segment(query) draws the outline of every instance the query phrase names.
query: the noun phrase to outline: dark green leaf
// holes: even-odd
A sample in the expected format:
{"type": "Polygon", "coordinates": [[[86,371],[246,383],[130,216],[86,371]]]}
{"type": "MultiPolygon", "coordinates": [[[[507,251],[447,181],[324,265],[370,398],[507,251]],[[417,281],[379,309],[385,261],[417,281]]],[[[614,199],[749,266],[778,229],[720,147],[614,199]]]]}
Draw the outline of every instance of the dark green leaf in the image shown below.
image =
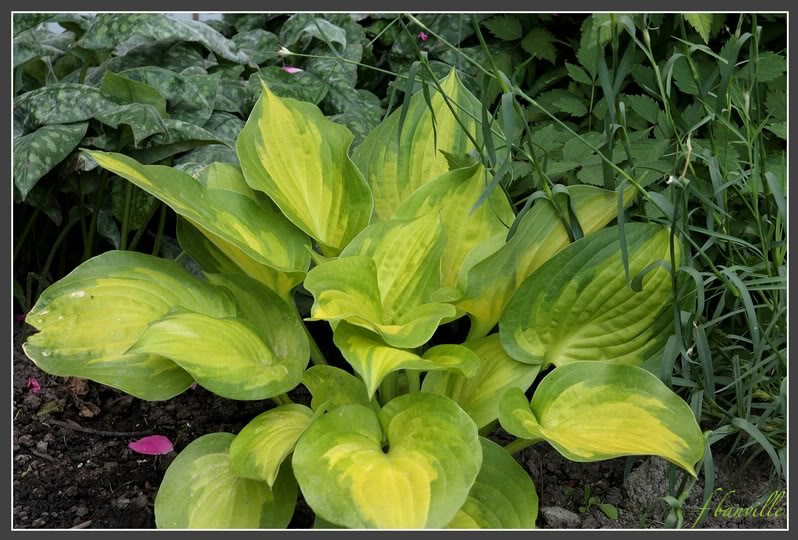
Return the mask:
{"type": "Polygon", "coordinates": [[[506,41],[510,41],[520,39],[522,35],[522,27],[517,15],[497,15],[481,23],[496,37],[506,41]]]}
{"type": "Polygon", "coordinates": [[[521,45],[524,50],[534,57],[547,60],[553,64],[556,62],[556,50],[553,45],[554,37],[548,30],[541,28],[533,28],[523,39],[521,45]]]}
{"type": "Polygon", "coordinates": [[[76,148],[86,133],[88,126],[87,122],[73,124],[44,126],[32,133],[14,140],[13,157],[13,166],[14,184],[20,191],[23,201],[41,177],[51,170],[76,148]]]}

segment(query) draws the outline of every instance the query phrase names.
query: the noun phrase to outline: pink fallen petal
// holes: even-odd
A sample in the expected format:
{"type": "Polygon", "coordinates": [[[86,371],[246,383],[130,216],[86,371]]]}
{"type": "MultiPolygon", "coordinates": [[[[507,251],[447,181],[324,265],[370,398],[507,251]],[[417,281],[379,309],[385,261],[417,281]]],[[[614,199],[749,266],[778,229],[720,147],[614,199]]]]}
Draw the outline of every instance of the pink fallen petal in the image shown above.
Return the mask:
{"type": "Polygon", "coordinates": [[[423,41],[425,41],[428,39],[428,35],[422,31],[423,32],[419,32],[418,37],[420,39],[423,41]]]}
{"type": "Polygon", "coordinates": [[[174,447],[172,443],[167,437],[160,435],[154,435],[152,436],[145,437],[134,442],[129,443],[128,447],[132,450],[137,453],[149,455],[159,455],[166,454],[172,451],[174,447]]]}
{"type": "Polygon", "coordinates": [[[303,70],[299,68],[288,66],[283,66],[282,69],[287,72],[293,74],[298,72],[302,72],[303,70]]]}
{"type": "Polygon", "coordinates": [[[25,321],[26,315],[26,314],[22,313],[24,314],[16,314],[15,319],[17,323],[21,323],[25,321]]]}
{"type": "Polygon", "coordinates": [[[34,393],[38,393],[42,390],[39,383],[33,376],[29,376],[27,380],[26,387],[26,388],[34,393]]]}
{"type": "Polygon", "coordinates": [[[195,382],[191,384],[190,388],[191,390],[195,390],[197,388],[198,384],[199,383],[195,382]]]}

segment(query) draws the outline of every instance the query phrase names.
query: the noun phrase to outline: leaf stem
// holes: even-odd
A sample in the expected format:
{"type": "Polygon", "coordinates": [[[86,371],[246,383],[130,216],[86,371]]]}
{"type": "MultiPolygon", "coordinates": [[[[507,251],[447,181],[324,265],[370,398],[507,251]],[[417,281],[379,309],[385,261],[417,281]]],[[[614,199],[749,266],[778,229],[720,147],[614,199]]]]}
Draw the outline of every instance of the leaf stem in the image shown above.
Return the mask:
{"type": "Polygon", "coordinates": [[[512,455],[513,455],[534,444],[540,441],[537,440],[528,439],[519,438],[511,442],[503,448],[512,455]]]}

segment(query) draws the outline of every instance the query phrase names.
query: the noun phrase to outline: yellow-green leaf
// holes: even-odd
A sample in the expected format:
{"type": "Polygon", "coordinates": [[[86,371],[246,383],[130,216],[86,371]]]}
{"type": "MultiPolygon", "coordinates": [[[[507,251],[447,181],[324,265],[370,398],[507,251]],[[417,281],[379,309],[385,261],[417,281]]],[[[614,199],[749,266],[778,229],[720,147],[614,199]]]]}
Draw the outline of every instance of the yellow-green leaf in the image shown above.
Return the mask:
{"type": "Polygon", "coordinates": [[[502,189],[494,189],[488,199],[471,215],[471,210],[479,199],[486,187],[485,168],[478,163],[467,168],[456,169],[446,173],[420,187],[402,203],[394,215],[393,219],[408,219],[440,212],[448,239],[441,263],[441,286],[454,288],[457,284],[457,278],[463,261],[472,249],[497,234],[506,233],[515,216],[510,202],[502,189]]]}
{"type": "Polygon", "coordinates": [[[187,218],[196,226],[222,238],[243,252],[254,261],[291,275],[296,284],[300,283],[309,266],[310,258],[307,248],[310,244],[310,239],[286,219],[268,198],[248,187],[239,169],[229,164],[217,163],[212,165],[197,179],[177,169],[158,165],[142,165],[131,158],[121,154],[92,151],[88,152],[99,165],[125,178],[166,203],[178,214],[187,218]]]}
{"type": "Polygon", "coordinates": [[[170,465],[158,490],[154,505],[156,526],[161,529],[217,529],[284,528],[289,524],[296,504],[297,486],[289,462],[285,462],[272,488],[265,482],[238,477],[228,467],[229,450],[235,436],[230,433],[212,433],[198,438],[186,447],[170,465]]]}
{"type": "Polygon", "coordinates": [[[440,528],[449,523],[464,503],[482,463],[482,452],[474,423],[452,400],[436,394],[414,393],[401,396],[388,403],[379,413],[360,405],[347,405],[321,416],[309,426],[297,444],[293,459],[293,467],[304,497],[316,514],[330,523],[352,528],[440,528]]]}
{"type": "Polygon", "coordinates": [[[345,358],[357,373],[361,375],[366,384],[369,399],[373,396],[383,379],[388,373],[401,369],[408,369],[429,371],[438,370],[456,370],[466,377],[472,377],[480,366],[480,359],[473,351],[461,345],[447,344],[432,347],[420,356],[411,351],[392,347],[388,345],[376,334],[370,331],[343,321],[336,328],[334,334],[334,342],[345,358]]]}
{"type": "Polygon", "coordinates": [[[311,408],[316,411],[326,404],[332,409],[351,404],[357,404],[373,408],[377,413],[380,407],[375,399],[369,399],[366,387],[362,380],[342,369],[327,365],[316,365],[306,370],[303,375],[302,382],[312,394],[311,408]]]}
{"type": "MultiPolygon", "coordinates": [[[[460,126],[441,95],[436,89],[430,87],[430,99],[434,115],[436,132],[433,132],[433,117],[421,90],[412,96],[399,140],[399,127],[401,112],[398,108],[382,123],[374,129],[354,151],[353,159],[366,178],[374,195],[376,216],[382,220],[391,219],[398,208],[416,189],[448,171],[448,163],[440,150],[455,154],[464,154],[476,149],[460,126]]],[[[482,130],[477,120],[481,118],[481,104],[462,83],[453,68],[440,83],[442,89],[460,120],[478,143],[482,143],[482,130]]]]}
{"type": "Polygon", "coordinates": [[[483,459],[480,471],[470,491],[466,502],[446,528],[451,529],[534,529],[538,511],[538,499],[533,481],[526,472],[504,448],[485,438],[480,437],[483,459]]]}
{"type": "Polygon", "coordinates": [[[306,406],[292,403],[269,410],[257,416],[242,429],[232,442],[229,452],[229,470],[238,477],[267,482],[269,487],[273,487],[283,460],[292,452],[297,441],[313,418],[313,411],[306,406]]]}
{"type": "Polygon", "coordinates": [[[498,333],[486,337],[466,342],[462,345],[475,352],[481,361],[479,369],[475,375],[471,377],[449,370],[432,371],[425,375],[421,391],[443,394],[454,400],[464,411],[470,415],[480,429],[498,418],[498,404],[501,397],[508,388],[518,388],[525,392],[532,385],[540,370],[541,365],[532,365],[519,362],[508,355],[502,348],[498,333]]]}
{"type": "Polygon", "coordinates": [[[555,369],[540,382],[530,404],[520,389],[509,389],[500,402],[499,417],[502,427],[515,436],[536,440],[546,440],[561,454],[572,461],[585,462],[599,461],[627,455],[658,455],[676,464],[695,476],[694,466],[704,455],[704,438],[690,407],[654,375],[640,367],[600,362],[575,362],[555,369]]]}
{"type": "Polygon", "coordinates": [[[142,399],[157,400],[168,399],[185,390],[194,380],[188,373],[161,355],[127,353],[129,349],[146,329],[150,322],[160,319],[175,307],[198,312],[210,317],[233,317],[239,312],[233,299],[218,289],[190,275],[178,263],[134,252],[112,251],[95,257],[80,265],[68,275],[46,289],[25,319],[40,332],[29,337],[22,349],[43,370],[53,375],[83,377],[120,389],[142,399]]]}
{"type": "MultiPolygon", "coordinates": [[[[462,265],[458,279],[458,288],[464,295],[456,304],[457,308],[466,311],[471,319],[470,339],[486,336],[498,322],[505,307],[524,279],[541,265],[569,243],[568,234],[550,201],[544,199],[537,202],[521,219],[515,235],[505,244],[498,247],[499,239],[494,236],[471,251],[462,265]]],[[[584,234],[589,234],[601,228],[617,216],[618,193],[589,186],[580,185],[568,187],[573,208],[584,234]]],[[[630,205],[635,193],[634,188],[628,188],[624,193],[624,205],[630,205]]]]}
{"type": "MultiPolygon", "coordinates": [[[[524,281],[505,310],[499,325],[503,348],[514,358],[525,363],[561,366],[573,361],[590,360],[639,365],[652,358],[657,359],[673,329],[671,274],[661,266],[648,272],[642,280],[642,292],[635,292],[626,282],[619,241],[619,228],[614,226],[585,237],[570,245],[549,260],[524,281]]],[[[625,228],[630,276],[635,276],[649,265],[659,260],[670,261],[670,230],[651,223],[627,223],[625,228]]],[[[675,259],[680,262],[680,244],[677,238],[675,259]]]]}
{"type": "Polygon", "coordinates": [[[236,149],[247,182],[252,188],[265,192],[277,205],[289,220],[317,241],[328,254],[336,255],[369,223],[373,205],[370,191],[362,175],[347,154],[353,136],[347,127],[331,122],[314,104],[275,96],[261,80],[263,91],[237,141],[236,149]]]}

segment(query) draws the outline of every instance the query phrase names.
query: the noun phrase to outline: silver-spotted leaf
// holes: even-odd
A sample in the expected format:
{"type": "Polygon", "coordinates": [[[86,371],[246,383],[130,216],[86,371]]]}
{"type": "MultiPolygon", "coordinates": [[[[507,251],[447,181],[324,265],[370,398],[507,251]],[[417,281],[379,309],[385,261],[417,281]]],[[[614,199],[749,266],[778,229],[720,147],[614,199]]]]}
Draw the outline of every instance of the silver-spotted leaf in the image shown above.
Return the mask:
{"type": "Polygon", "coordinates": [[[19,190],[24,201],[29,192],[43,176],[67,157],[78,145],[86,133],[88,126],[87,121],[73,124],[43,126],[32,133],[15,139],[13,147],[13,166],[14,184],[19,190]]]}

